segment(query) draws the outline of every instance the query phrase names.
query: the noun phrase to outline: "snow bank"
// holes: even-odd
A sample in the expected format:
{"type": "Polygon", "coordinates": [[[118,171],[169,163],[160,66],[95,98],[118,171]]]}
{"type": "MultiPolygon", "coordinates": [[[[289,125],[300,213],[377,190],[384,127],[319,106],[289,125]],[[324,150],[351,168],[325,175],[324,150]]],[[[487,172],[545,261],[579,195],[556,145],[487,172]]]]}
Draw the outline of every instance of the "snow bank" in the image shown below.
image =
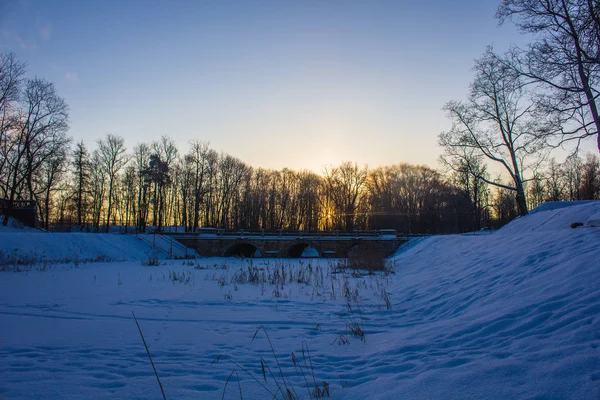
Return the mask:
{"type": "Polygon", "coordinates": [[[1,215],[0,216],[0,232],[14,232],[12,231],[19,232],[29,232],[38,231],[35,229],[24,225],[20,222],[11,217],[6,227],[3,223],[5,217],[1,215]]]}
{"type": "MultiPolygon", "coordinates": [[[[414,323],[413,327],[398,330],[397,342],[402,344],[401,348],[418,349],[416,358],[414,352],[397,353],[396,366],[410,364],[421,371],[402,383],[402,394],[408,398],[556,398],[598,399],[600,393],[600,229],[587,227],[587,222],[600,217],[600,201],[573,204],[557,203],[542,206],[526,217],[516,219],[493,235],[432,237],[393,259],[398,267],[398,279],[394,289],[395,299],[406,309],[401,321],[414,323]],[[585,225],[572,230],[571,223],[582,221],[585,225]]],[[[392,390],[394,379],[390,379],[388,390],[392,390]]]]}
{"type": "Polygon", "coordinates": [[[557,231],[571,229],[571,224],[581,223],[584,227],[593,225],[598,226],[596,221],[600,220],[600,201],[579,201],[577,202],[549,202],[539,206],[530,212],[530,214],[523,218],[517,218],[499,230],[502,235],[507,235],[524,234],[528,232],[542,232],[557,231]]]}
{"type": "Polygon", "coordinates": [[[4,258],[48,261],[52,262],[102,261],[145,260],[152,254],[151,246],[134,235],[75,233],[50,233],[34,230],[9,229],[0,231],[0,250],[4,258]]]}

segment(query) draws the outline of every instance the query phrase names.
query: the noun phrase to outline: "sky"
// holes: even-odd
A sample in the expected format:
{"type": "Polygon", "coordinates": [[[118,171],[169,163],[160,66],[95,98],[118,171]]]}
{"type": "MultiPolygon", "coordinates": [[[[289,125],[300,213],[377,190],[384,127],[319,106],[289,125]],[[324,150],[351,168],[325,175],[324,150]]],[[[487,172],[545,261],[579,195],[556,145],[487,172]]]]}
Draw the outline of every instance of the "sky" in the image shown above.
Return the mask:
{"type": "Polygon", "coordinates": [[[52,82],[70,107],[70,135],[76,141],[82,140],[90,148],[109,132],[125,138],[128,149],[141,142],[150,143],[165,135],[175,140],[180,151],[186,153],[190,140],[208,141],[213,149],[230,154],[256,167],[306,169],[317,172],[346,160],[375,167],[403,162],[438,167],[437,135],[451,126],[442,108],[447,101],[465,99],[472,76],[473,61],[490,45],[503,52],[511,43],[524,44],[524,39],[510,23],[499,27],[494,15],[500,0],[292,1],[136,1],[0,0],[0,51],[11,51],[27,64],[27,76],[39,76],[52,82]]]}

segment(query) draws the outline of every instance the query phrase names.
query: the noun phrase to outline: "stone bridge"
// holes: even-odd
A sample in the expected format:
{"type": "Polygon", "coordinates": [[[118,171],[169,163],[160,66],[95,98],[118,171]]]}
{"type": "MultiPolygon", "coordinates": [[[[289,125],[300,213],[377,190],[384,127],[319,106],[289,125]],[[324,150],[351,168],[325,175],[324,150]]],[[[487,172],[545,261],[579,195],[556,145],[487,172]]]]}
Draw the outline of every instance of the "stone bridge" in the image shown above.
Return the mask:
{"type": "Polygon", "coordinates": [[[400,245],[407,242],[410,238],[397,236],[395,232],[386,231],[363,233],[300,233],[228,232],[219,232],[213,233],[168,234],[184,245],[195,250],[202,256],[274,257],[286,257],[290,258],[309,257],[323,257],[344,258],[350,256],[357,251],[381,254],[386,257],[394,253],[400,245]]]}

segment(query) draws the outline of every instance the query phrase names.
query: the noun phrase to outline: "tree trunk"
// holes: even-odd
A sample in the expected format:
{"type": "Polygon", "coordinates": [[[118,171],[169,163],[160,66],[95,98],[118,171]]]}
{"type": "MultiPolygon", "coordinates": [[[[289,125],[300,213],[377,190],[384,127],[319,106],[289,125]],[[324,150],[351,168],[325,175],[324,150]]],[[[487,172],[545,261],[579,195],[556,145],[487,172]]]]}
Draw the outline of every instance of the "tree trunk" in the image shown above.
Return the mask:
{"type": "Polygon", "coordinates": [[[527,204],[526,201],[526,197],[522,182],[519,180],[517,184],[516,193],[516,200],[519,213],[522,217],[528,214],[527,204]]]}
{"type": "Polygon", "coordinates": [[[110,220],[112,209],[112,198],[113,184],[113,180],[112,178],[109,184],[108,203],[107,217],[106,224],[106,233],[109,233],[110,220]]]}

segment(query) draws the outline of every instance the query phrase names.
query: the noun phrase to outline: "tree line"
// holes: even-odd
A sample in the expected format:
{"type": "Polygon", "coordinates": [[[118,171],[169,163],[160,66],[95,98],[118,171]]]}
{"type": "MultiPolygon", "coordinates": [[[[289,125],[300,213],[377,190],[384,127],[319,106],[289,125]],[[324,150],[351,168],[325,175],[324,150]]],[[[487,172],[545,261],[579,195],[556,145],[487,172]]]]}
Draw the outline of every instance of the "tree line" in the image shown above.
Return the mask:
{"type": "MultiPolygon", "coordinates": [[[[55,175],[45,187],[56,188],[52,191],[32,192],[39,206],[42,225],[47,229],[54,225],[75,225],[95,231],[108,231],[110,225],[126,225],[143,232],[148,224],[161,229],[167,225],[181,226],[187,231],[207,226],[229,229],[266,230],[341,230],[393,228],[406,233],[444,233],[468,231],[495,223],[503,224],[519,214],[514,197],[506,190],[494,190],[485,182],[474,178],[466,168],[444,174],[428,167],[400,164],[370,169],[348,162],[326,169],[322,176],[309,171],[273,170],[251,167],[235,157],[211,149],[207,142],[193,141],[184,155],[180,153],[172,140],[166,136],[151,144],[141,143],[128,152],[123,137],[109,134],[97,141],[95,150],[90,151],[83,142],[76,143],[72,149],[68,147],[69,141],[64,141],[55,175]]],[[[527,186],[531,201],[600,199],[600,164],[597,156],[589,155],[584,161],[575,156],[562,165],[552,161],[549,168],[539,173],[534,183],[527,186]]],[[[17,189],[18,198],[30,196],[28,184],[17,189]]],[[[15,175],[3,173],[2,190],[6,194],[5,177],[15,175]]]]}
{"type": "Polygon", "coordinates": [[[172,139],[165,136],[150,144],[140,143],[127,152],[122,137],[110,134],[97,141],[95,150],[89,151],[84,142],[78,142],[64,162],[68,169],[45,215],[51,215],[53,224],[85,226],[95,231],[108,231],[110,225],[134,226],[137,231],[144,231],[147,226],[155,226],[160,230],[169,225],[179,226],[188,232],[200,227],[212,227],[236,230],[355,230],[393,228],[408,232],[452,232],[471,229],[463,218],[472,218],[469,202],[457,186],[450,182],[439,172],[424,166],[401,164],[373,169],[348,162],[326,169],[322,176],[311,171],[275,170],[251,167],[239,159],[212,149],[207,142],[192,141],[186,153],[180,153],[172,139]]]}
{"type": "Polygon", "coordinates": [[[36,199],[40,224],[47,229],[54,225],[77,225],[96,231],[109,230],[110,225],[130,226],[141,232],[148,224],[160,229],[168,225],[182,226],[187,231],[206,226],[228,229],[303,230],[354,230],[393,228],[405,233],[444,233],[476,230],[488,225],[501,225],[544,201],[600,199],[600,167],[597,155],[579,155],[579,143],[589,137],[598,137],[600,121],[597,104],[600,67],[600,18],[598,2],[587,0],[503,0],[496,15],[501,23],[511,21],[525,33],[534,33],[534,41],[525,48],[513,47],[501,55],[490,47],[474,65],[475,76],[466,101],[450,101],[444,107],[453,126],[439,135],[442,172],[423,166],[400,164],[371,169],[348,161],[325,169],[321,175],[310,171],[272,170],[251,167],[239,159],[210,148],[209,144],[197,139],[182,153],[168,136],[127,149],[123,137],[110,133],[96,142],[92,151],[82,141],[74,144],[68,134],[68,107],[51,83],[39,78],[25,79],[25,65],[11,53],[0,53],[0,193],[7,215],[17,200],[36,199]],[[551,158],[553,150],[574,142],[574,152],[562,163],[551,158]],[[505,174],[495,174],[491,165],[498,165],[505,174]]]}

